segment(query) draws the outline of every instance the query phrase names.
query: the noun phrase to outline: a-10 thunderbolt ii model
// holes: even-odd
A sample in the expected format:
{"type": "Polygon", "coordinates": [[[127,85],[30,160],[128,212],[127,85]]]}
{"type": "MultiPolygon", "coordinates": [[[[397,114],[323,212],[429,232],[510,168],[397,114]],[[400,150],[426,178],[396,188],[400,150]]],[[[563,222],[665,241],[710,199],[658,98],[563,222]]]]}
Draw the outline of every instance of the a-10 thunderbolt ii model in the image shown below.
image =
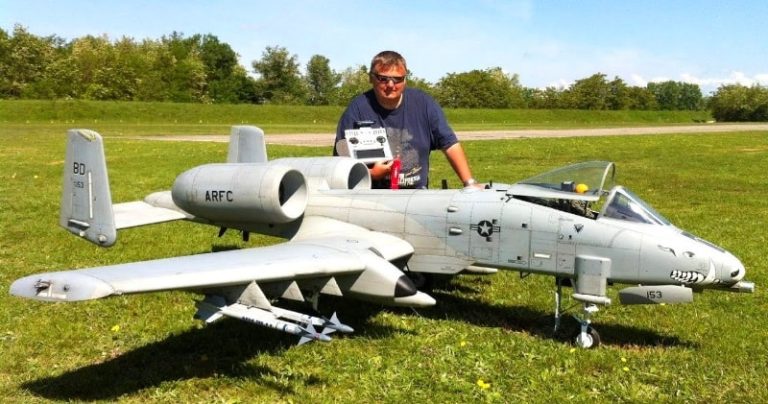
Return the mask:
{"type": "Polygon", "coordinates": [[[13,295],[47,301],[77,301],[123,294],[182,289],[203,293],[196,316],[209,323],[226,315],[301,336],[301,343],[312,339],[329,340],[328,333],[353,331],[334,316],[330,319],[285,310],[274,305],[280,298],[316,302],[321,293],[392,305],[420,307],[434,305],[436,301],[413,284],[414,275],[474,273],[492,273],[501,268],[555,277],[555,325],[560,324],[562,283],[573,285],[572,298],[583,306],[576,345],[587,348],[599,345],[599,336],[589,323],[598,306],[612,303],[605,290],[612,284],[632,285],[617,292],[621,302],[627,304],[683,303],[692,301],[693,291],[707,289],[753,293],[754,283],[744,281],[745,268],[730,252],[677,228],[627,188],[612,185],[615,166],[609,162],[579,163],[510,185],[490,185],[486,189],[394,190],[371,190],[367,166],[349,157],[284,158],[268,161],[262,130],[238,125],[232,129],[227,163],[201,165],[178,175],[171,190],[151,194],[142,201],[112,204],[101,136],[90,130],[69,130],[60,223],[70,231],[102,247],[114,244],[117,229],[181,219],[227,228],[282,237],[289,241],[278,245],[32,275],[16,280],[9,289],[13,295]]]}

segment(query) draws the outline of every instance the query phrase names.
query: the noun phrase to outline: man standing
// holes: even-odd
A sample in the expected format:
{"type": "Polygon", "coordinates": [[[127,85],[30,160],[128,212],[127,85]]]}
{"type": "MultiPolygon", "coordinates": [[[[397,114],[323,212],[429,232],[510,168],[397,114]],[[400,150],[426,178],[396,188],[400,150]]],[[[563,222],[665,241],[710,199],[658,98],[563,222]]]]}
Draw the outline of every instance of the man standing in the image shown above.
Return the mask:
{"type": "MultiPolygon", "coordinates": [[[[478,186],[471,173],[466,156],[454,132],[449,126],[441,109],[434,99],[424,92],[417,89],[406,88],[407,65],[405,60],[399,53],[392,51],[382,51],[371,60],[369,73],[372,89],[354,98],[342,115],[338,124],[334,149],[334,155],[338,155],[338,146],[345,142],[345,130],[357,128],[359,122],[368,121],[373,123],[373,128],[385,128],[393,155],[400,159],[401,167],[397,181],[399,188],[424,188],[428,187],[429,155],[432,150],[442,150],[465,187],[478,186]]],[[[389,188],[393,161],[375,163],[369,167],[374,188],[389,188]]]]}

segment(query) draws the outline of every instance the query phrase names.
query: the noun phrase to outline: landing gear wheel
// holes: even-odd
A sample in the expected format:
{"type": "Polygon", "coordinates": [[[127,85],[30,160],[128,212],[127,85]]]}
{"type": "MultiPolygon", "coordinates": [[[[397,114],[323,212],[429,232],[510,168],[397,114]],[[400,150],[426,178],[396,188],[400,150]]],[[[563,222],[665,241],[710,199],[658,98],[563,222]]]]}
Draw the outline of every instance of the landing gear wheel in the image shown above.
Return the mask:
{"type": "Polygon", "coordinates": [[[600,337],[598,332],[592,327],[588,327],[585,333],[580,331],[575,335],[574,342],[575,345],[581,348],[587,349],[591,349],[595,348],[600,345],[600,337]]]}

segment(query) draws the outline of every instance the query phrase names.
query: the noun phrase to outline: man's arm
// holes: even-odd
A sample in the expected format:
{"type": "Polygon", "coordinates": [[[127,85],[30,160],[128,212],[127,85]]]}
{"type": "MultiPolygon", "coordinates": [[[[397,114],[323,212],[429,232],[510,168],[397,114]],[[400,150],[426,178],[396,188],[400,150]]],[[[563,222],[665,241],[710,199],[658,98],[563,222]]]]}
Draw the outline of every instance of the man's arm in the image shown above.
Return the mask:
{"type": "Polygon", "coordinates": [[[455,143],[443,151],[450,164],[465,187],[470,186],[478,185],[472,176],[471,170],[466,156],[460,143],[455,143]]]}

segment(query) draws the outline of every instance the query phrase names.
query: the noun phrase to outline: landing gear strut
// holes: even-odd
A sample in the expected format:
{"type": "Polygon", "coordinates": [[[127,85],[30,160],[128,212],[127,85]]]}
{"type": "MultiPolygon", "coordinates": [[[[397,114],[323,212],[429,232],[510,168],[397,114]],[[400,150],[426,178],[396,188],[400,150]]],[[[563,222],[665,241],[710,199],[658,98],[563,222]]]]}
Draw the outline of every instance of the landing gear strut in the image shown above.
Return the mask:
{"type": "Polygon", "coordinates": [[[594,304],[588,303],[583,303],[583,317],[574,316],[580,324],[580,331],[575,335],[574,342],[579,348],[589,349],[596,348],[600,343],[600,338],[598,333],[591,325],[590,316],[600,309],[594,304]]]}
{"type": "MultiPolygon", "coordinates": [[[[583,302],[582,316],[572,315],[580,323],[580,328],[573,337],[574,344],[580,348],[589,349],[595,348],[600,345],[600,337],[597,331],[591,325],[591,316],[599,310],[598,306],[593,303],[583,302]]],[[[569,309],[562,309],[562,294],[563,278],[556,278],[557,289],[555,293],[555,319],[554,332],[556,333],[559,329],[563,313],[569,309]]]]}

